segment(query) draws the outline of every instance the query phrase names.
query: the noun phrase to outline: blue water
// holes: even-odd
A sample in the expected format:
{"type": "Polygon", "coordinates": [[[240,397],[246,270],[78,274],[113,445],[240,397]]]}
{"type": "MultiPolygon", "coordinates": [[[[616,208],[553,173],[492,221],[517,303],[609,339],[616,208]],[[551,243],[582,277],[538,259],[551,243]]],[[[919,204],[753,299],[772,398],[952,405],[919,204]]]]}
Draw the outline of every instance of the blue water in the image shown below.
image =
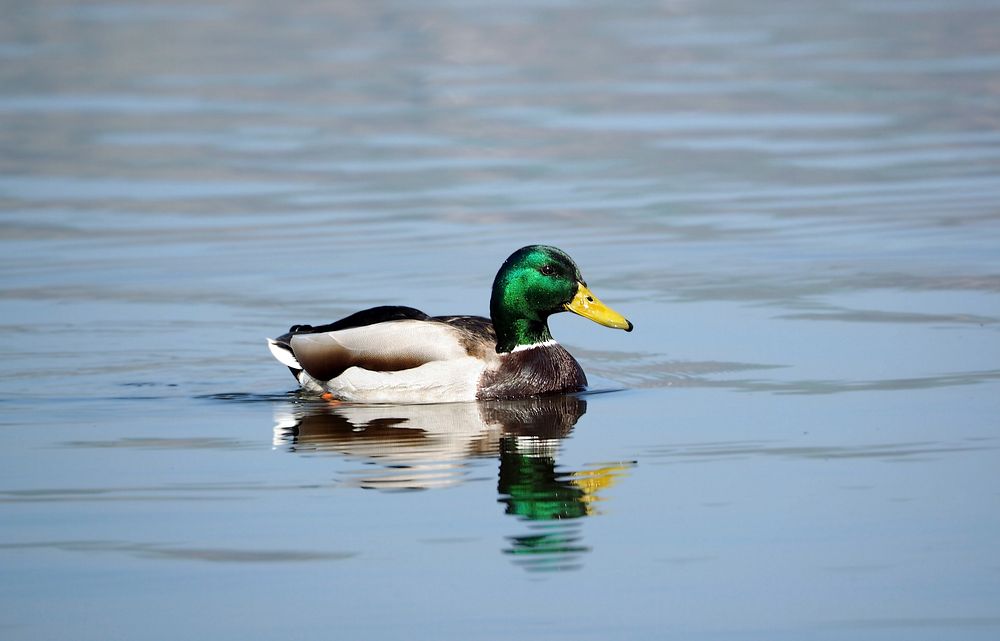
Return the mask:
{"type": "Polygon", "coordinates": [[[561,2],[114,3],[6,2],[0,27],[0,548],[0,637],[11,640],[408,638],[469,639],[996,639],[1000,631],[1000,190],[1000,4],[990,0],[857,2],[561,2]],[[505,403],[335,407],[295,395],[295,383],[263,343],[295,323],[325,323],[372,304],[406,304],[433,314],[487,313],[490,281],[507,254],[528,243],[556,244],[574,256],[593,291],[636,324],[634,333],[613,332],[568,314],[552,319],[553,334],[580,360],[593,385],[585,395],[505,403]]]}

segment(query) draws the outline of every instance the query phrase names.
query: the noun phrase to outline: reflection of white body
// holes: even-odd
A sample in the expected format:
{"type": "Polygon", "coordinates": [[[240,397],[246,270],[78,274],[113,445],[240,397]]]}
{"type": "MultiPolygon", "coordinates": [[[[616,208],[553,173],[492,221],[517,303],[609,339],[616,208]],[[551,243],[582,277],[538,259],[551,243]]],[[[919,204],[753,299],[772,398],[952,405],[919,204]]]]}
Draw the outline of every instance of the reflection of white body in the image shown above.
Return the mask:
{"type": "Polygon", "coordinates": [[[393,488],[427,488],[451,485],[461,481],[468,459],[497,456],[501,437],[516,438],[520,450],[533,456],[555,456],[561,437],[568,433],[585,409],[585,402],[575,397],[550,398],[496,403],[461,403],[406,405],[286,405],[275,410],[274,443],[276,447],[286,446],[297,451],[329,451],[379,464],[376,469],[368,468],[350,483],[366,487],[393,488]],[[543,429],[534,430],[534,424],[540,422],[543,429]]]}
{"type": "Polygon", "coordinates": [[[451,403],[434,405],[384,406],[343,406],[324,412],[310,414],[299,408],[282,408],[276,411],[274,434],[275,446],[289,445],[298,450],[311,449],[336,452],[349,457],[369,460],[380,464],[376,469],[367,468],[349,483],[363,487],[427,489],[452,485],[461,481],[466,459],[495,455],[502,432],[502,426],[484,422],[476,403],[451,403]]]}

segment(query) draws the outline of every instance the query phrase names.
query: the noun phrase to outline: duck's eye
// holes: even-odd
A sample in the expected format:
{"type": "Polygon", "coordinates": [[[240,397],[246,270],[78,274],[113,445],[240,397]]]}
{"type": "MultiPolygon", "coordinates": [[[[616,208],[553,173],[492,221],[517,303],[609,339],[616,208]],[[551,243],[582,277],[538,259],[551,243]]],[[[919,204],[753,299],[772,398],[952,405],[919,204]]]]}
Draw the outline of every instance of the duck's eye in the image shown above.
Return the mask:
{"type": "Polygon", "coordinates": [[[545,264],[539,269],[540,273],[546,276],[553,276],[556,272],[555,267],[549,264],[545,264]]]}

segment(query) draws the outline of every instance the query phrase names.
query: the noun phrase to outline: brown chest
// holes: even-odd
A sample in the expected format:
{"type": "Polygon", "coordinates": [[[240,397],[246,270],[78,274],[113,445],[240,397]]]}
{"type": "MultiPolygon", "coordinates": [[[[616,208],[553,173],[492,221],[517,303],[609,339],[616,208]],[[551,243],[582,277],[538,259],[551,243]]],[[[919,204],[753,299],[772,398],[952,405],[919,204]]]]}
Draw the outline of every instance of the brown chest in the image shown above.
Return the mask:
{"type": "Polygon", "coordinates": [[[500,356],[499,365],[483,373],[477,397],[481,399],[516,398],[549,393],[580,391],[586,388],[587,379],[578,362],[558,343],[510,352],[500,356]]]}

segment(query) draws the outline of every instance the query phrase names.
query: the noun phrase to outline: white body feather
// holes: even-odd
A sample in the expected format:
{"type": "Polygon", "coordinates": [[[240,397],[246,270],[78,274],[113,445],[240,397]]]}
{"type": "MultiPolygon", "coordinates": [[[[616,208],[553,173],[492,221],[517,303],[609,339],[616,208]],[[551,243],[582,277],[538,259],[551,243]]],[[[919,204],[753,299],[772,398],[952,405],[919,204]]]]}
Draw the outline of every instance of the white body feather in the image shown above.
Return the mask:
{"type": "Polygon", "coordinates": [[[435,403],[469,401],[475,400],[480,377],[486,366],[485,362],[472,357],[466,356],[461,358],[441,361],[433,361],[417,367],[398,371],[381,372],[352,367],[336,378],[320,383],[304,372],[300,378],[300,384],[306,389],[327,391],[340,400],[371,403],[435,403]]]}

